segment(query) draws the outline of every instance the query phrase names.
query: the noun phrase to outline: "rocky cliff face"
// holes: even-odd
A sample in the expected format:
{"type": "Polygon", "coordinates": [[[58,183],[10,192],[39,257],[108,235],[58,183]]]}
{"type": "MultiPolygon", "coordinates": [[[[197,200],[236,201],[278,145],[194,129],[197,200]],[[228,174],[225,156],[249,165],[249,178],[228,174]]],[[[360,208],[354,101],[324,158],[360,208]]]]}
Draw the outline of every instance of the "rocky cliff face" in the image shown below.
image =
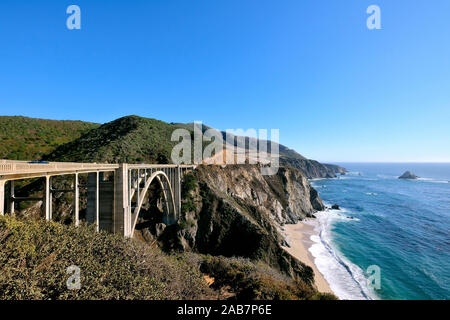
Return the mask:
{"type": "Polygon", "coordinates": [[[313,270],[294,258],[281,248],[281,244],[286,244],[280,233],[280,227],[287,223],[295,223],[324,208],[321,200],[317,193],[310,185],[307,178],[300,170],[292,168],[280,168],[278,174],[273,176],[262,176],[258,165],[234,165],[223,168],[219,166],[199,166],[190,180],[189,185],[184,187],[183,216],[177,228],[167,228],[162,238],[166,240],[165,246],[215,255],[244,257],[263,262],[295,278],[299,277],[304,281],[312,284],[313,270]]]}
{"type": "Polygon", "coordinates": [[[288,158],[282,156],[280,159],[280,164],[284,166],[288,166],[302,170],[308,179],[325,178],[335,178],[337,174],[346,174],[346,169],[336,165],[324,164],[317,162],[319,161],[305,159],[295,158],[288,158]]]}
{"type": "Polygon", "coordinates": [[[225,198],[230,198],[236,201],[245,203],[259,209],[279,225],[287,223],[296,223],[306,217],[311,217],[315,211],[324,209],[323,205],[321,200],[309,183],[307,178],[300,170],[293,168],[280,168],[277,174],[272,176],[263,176],[260,171],[259,167],[255,165],[234,165],[223,168],[216,166],[203,166],[198,168],[198,176],[199,180],[205,183],[218,195],[225,198]]]}

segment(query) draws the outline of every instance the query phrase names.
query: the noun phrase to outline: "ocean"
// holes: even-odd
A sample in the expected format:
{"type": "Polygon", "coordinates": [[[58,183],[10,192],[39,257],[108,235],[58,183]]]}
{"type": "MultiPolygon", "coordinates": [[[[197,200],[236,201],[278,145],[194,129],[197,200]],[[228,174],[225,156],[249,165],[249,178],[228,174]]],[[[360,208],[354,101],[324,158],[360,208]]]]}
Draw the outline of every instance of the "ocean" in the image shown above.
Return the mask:
{"type": "Polygon", "coordinates": [[[317,218],[314,224],[320,236],[311,236],[315,244],[309,249],[314,257],[317,266],[339,298],[346,299],[450,299],[450,164],[379,164],[338,163],[350,172],[336,179],[313,180],[312,184],[317,190],[327,206],[338,204],[342,210],[329,210],[317,213],[317,218]],[[397,178],[407,170],[411,171],[421,178],[417,180],[401,180],[397,178]]]}

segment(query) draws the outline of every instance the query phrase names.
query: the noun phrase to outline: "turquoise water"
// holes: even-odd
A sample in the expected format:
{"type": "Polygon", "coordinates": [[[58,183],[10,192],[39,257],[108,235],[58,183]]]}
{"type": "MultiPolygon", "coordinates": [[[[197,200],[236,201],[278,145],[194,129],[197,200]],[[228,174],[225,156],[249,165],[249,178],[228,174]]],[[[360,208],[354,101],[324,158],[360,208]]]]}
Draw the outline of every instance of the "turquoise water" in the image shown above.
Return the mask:
{"type": "Polygon", "coordinates": [[[349,164],[342,164],[350,173],[337,179],[314,180],[313,184],[319,192],[323,200],[329,205],[336,203],[342,207],[343,211],[330,211],[319,214],[318,220],[321,221],[321,238],[314,250],[310,249],[315,257],[320,271],[331,284],[333,289],[341,298],[356,299],[370,298],[389,299],[450,299],[450,164],[349,164]],[[380,267],[380,289],[367,290],[367,268],[372,265],[380,267]],[[396,179],[406,170],[410,170],[422,178],[414,181],[396,179]],[[334,265],[330,262],[331,258],[336,260],[334,265]]]}

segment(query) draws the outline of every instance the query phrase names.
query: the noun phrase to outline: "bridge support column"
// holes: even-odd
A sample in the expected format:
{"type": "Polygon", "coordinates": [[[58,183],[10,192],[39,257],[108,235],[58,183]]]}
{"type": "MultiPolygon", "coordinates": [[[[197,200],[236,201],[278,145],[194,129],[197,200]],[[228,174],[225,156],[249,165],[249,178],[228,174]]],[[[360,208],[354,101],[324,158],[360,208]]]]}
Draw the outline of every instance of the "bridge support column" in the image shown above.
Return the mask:
{"type": "Polygon", "coordinates": [[[121,164],[118,170],[116,170],[114,178],[114,233],[123,235],[126,237],[131,237],[131,214],[129,204],[129,187],[130,189],[129,183],[128,168],[127,164],[121,164]]]}
{"type": "Polygon", "coordinates": [[[74,212],[75,226],[79,226],[79,177],[78,173],[75,173],[74,180],[74,212]]]}
{"type": "Polygon", "coordinates": [[[52,200],[51,193],[51,176],[45,176],[45,189],[44,200],[45,216],[47,221],[50,221],[52,216],[52,211],[51,204],[52,200]]]}
{"type": "Polygon", "coordinates": [[[99,224],[100,217],[99,219],[100,213],[100,205],[99,200],[100,194],[99,190],[100,188],[99,183],[100,185],[99,176],[99,172],[96,172],[95,179],[96,177],[96,181],[95,186],[96,184],[95,197],[96,201],[95,202],[95,220],[96,230],[98,233],[99,229],[99,224]]]}
{"type": "Polygon", "coordinates": [[[177,166],[176,171],[176,188],[175,186],[176,191],[177,203],[176,201],[177,211],[177,218],[180,219],[181,215],[181,170],[180,166],[177,166]]]}
{"type": "Polygon", "coordinates": [[[99,229],[104,230],[109,232],[113,232],[114,216],[114,181],[105,180],[104,173],[100,173],[99,196],[99,201],[100,205],[99,210],[99,229]]]}
{"type": "Polygon", "coordinates": [[[6,181],[2,180],[0,180],[0,215],[4,215],[5,211],[5,185],[6,181]]]}
{"type": "Polygon", "coordinates": [[[94,172],[92,173],[88,173],[88,185],[87,198],[88,198],[86,214],[86,222],[96,225],[96,230],[99,231],[99,172],[94,172]]]}
{"type": "Polygon", "coordinates": [[[14,215],[15,211],[15,181],[13,180],[11,181],[10,182],[10,195],[9,206],[9,210],[11,215],[14,215]]]}

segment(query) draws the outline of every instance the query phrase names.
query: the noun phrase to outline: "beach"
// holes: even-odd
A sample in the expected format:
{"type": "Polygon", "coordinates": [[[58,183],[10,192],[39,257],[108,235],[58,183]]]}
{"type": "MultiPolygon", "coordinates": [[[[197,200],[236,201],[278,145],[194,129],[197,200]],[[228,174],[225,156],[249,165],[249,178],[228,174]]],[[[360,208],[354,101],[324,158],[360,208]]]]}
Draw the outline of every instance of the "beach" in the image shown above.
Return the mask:
{"type": "Polygon", "coordinates": [[[313,269],[314,273],[314,278],[317,289],[321,292],[333,293],[328,282],[325,279],[318,269],[314,262],[314,258],[308,249],[309,249],[314,242],[309,238],[313,235],[318,235],[313,226],[304,222],[300,222],[296,224],[286,225],[283,226],[285,237],[291,247],[283,247],[287,252],[299,260],[313,269]]]}

